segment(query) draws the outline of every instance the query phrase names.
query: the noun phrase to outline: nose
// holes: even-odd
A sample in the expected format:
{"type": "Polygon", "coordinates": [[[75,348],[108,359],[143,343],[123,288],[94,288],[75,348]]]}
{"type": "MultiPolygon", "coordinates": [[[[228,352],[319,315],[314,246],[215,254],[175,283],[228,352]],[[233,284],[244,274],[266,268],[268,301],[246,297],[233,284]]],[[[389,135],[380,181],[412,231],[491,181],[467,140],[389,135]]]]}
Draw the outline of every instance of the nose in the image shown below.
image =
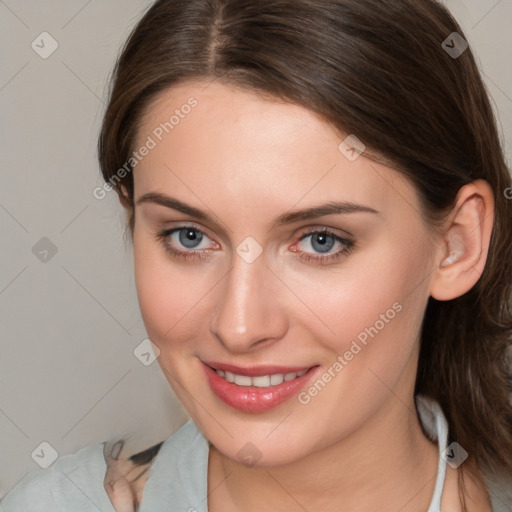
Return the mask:
{"type": "Polygon", "coordinates": [[[283,337],[287,329],[287,320],[286,309],[280,301],[283,297],[284,286],[269,268],[262,253],[255,261],[248,263],[235,252],[233,260],[233,266],[219,286],[217,305],[209,324],[210,331],[224,346],[227,350],[233,353],[247,353],[258,349],[268,344],[274,343],[283,337]]]}

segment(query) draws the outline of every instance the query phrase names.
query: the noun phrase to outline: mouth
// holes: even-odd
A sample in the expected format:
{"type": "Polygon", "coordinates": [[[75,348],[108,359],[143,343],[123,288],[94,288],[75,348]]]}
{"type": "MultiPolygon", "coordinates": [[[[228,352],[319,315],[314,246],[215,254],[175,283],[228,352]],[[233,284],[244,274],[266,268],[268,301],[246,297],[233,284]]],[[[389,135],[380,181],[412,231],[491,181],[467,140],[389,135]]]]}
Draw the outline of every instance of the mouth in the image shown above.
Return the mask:
{"type": "MultiPolygon", "coordinates": [[[[272,387],[295,379],[304,375],[304,374],[312,368],[301,369],[300,371],[288,371],[280,373],[276,372],[269,372],[266,374],[255,376],[247,375],[252,372],[246,370],[236,373],[226,370],[219,369],[209,366],[220,376],[230,383],[245,387],[253,386],[258,387],[272,387]]],[[[258,369],[257,371],[262,372],[267,370],[258,369]]]]}
{"type": "Polygon", "coordinates": [[[246,368],[237,367],[229,364],[201,361],[212,392],[225,403],[236,409],[246,412],[264,412],[283,403],[300,391],[319,369],[320,365],[296,367],[287,367],[270,365],[246,368]]]}

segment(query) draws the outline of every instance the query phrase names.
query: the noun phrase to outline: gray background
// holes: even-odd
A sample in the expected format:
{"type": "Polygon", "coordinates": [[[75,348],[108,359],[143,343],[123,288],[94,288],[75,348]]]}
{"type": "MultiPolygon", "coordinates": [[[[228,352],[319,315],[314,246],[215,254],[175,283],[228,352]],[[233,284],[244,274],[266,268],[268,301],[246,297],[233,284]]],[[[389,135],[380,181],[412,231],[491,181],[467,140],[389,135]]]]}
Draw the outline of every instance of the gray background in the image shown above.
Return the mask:
{"type": "MultiPolygon", "coordinates": [[[[45,440],[62,456],[90,444],[128,435],[132,452],[165,439],[187,419],[160,371],[157,362],[145,367],[133,352],[146,337],[135,293],[131,247],[123,241],[124,215],[113,192],[101,201],[93,197],[94,188],[102,185],[96,161],[96,142],[106,95],[106,82],[121,44],[150,2],[146,0],[45,0],[0,0],[0,44],[3,49],[0,70],[0,146],[2,181],[0,189],[0,309],[1,341],[0,376],[0,497],[29,471],[38,467],[30,455],[45,440]],[[58,42],[58,50],[43,60],[30,45],[45,30],[58,42]]],[[[448,5],[462,25],[479,61],[499,115],[509,163],[512,146],[512,2],[508,0],[447,0],[448,5]]],[[[40,52],[50,49],[48,38],[40,52]]]]}

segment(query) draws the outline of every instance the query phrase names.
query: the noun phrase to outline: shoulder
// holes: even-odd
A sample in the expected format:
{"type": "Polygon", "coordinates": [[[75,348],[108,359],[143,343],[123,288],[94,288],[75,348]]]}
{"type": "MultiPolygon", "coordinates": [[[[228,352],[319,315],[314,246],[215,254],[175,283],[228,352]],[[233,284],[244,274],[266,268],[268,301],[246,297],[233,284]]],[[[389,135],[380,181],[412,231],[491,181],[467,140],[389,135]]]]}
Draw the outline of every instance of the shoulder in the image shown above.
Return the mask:
{"type": "Polygon", "coordinates": [[[196,475],[196,468],[190,466],[207,458],[206,440],[198,430],[193,422],[190,420],[165,440],[141,452],[128,456],[126,440],[122,439],[105,445],[105,458],[107,466],[107,471],[105,477],[105,489],[116,510],[133,511],[143,502],[150,510],[157,510],[163,507],[164,503],[172,501],[177,507],[178,496],[172,493],[182,492],[180,483],[184,474],[187,481],[191,475],[196,475]]]}
{"type": "Polygon", "coordinates": [[[103,442],[85,447],[74,453],[60,457],[54,464],[47,469],[39,469],[29,472],[0,502],[0,512],[38,512],[79,510],[84,512],[101,510],[105,512],[115,512],[104,488],[103,483],[106,470],[106,464],[103,454],[103,442]]]}
{"type": "MultiPolygon", "coordinates": [[[[161,495],[172,491],[173,486],[179,479],[179,472],[184,470],[191,475],[202,474],[203,469],[202,465],[207,464],[207,442],[194,423],[189,420],[166,440],[138,453],[130,455],[126,453],[125,440],[120,440],[87,446],[73,454],[61,457],[47,470],[36,470],[29,473],[0,501],[0,512],[68,512],[72,511],[89,512],[116,512],[116,510],[137,510],[137,505],[141,503],[144,489],[146,490],[144,502],[165,503],[161,495]]],[[[206,481],[206,473],[202,480],[206,481]]]]}

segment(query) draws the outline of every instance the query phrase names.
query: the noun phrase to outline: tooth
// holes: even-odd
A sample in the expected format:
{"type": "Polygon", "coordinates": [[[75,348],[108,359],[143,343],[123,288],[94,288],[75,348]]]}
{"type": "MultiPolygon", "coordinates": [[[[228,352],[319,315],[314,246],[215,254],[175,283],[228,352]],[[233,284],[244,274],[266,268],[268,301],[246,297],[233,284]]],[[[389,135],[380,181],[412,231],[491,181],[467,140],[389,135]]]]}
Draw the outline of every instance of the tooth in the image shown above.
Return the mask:
{"type": "Polygon", "coordinates": [[[271,385],[271,377],[267,375],[268,376],[263,376],[253,377],[252,380],[252,384],[257,387],[267,387],[271,385]]]}
{"type": "Polygon", "coordinates": [[[305,369],[298,372],[291,372],[284,374],[277,374],[253,377],[234,374],[228,371],[216,370],[217,373],[227,381],[231,383],[235,383],[236,385],[243,386],[267,387],[279,385],[285,381],[290,381],[303,375],[309,370],[305,369]]]}
{"type": "Polygon", "coordinates": [[[284,380],[284,376],[285,375],[281,374],[270,375],[270,385],[277,385],[281,384],[284,380]]]}
{"type": "Polygon", "coordinates": [[[240,386],[250,386],[252,385],[252,381],[251,377],[247,376],[239,375],[235,375],[234,378],[234,383],[240,386]]]}

